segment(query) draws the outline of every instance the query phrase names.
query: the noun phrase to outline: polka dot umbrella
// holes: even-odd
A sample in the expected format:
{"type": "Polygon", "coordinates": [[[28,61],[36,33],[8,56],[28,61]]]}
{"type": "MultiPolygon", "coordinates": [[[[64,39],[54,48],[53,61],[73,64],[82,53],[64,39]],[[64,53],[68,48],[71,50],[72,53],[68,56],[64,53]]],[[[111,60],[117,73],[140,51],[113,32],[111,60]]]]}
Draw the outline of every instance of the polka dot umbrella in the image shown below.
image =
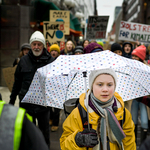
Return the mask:
{"type": "Polygon", "coordinates": [[[118,79],[117,84],[116,90],[123,99],[125,101],[140,97],[147,95],[150,95],[150,67],[138,61],[126,58],[118,55],[108,50],[100,52],[80,55],[61,55],[53,62],[44,67],[38,69],[34,77],[30,87],[22,102],[37,104],[45,106],[49,106],[63,109],[63,103],[67,100],[78,97],[81,93],[85,92],[85,85],[82,71],[87,71],[87,79],[86,77],[87,85],[88,89],[88,78],[90,71],[103,68],[113,68],[117,74],[118,79]]]}

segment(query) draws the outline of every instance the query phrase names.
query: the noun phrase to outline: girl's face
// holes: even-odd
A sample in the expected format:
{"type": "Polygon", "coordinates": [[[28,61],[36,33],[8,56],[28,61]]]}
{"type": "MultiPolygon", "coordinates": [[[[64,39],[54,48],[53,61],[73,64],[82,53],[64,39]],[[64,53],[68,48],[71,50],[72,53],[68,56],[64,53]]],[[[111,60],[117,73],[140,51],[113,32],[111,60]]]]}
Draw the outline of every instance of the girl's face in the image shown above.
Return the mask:
{"type": "Polygon", "coordinates": [[[89,43],[89,41],[86,40],[83,45],[84,49],[89,43]]]}
{"type": "Polygon", "coordinates": [[[70,41],[68,41],[66,45],[67,51],[72,51],[73,45],[74,44],[70,41]]]}
{"type": "Polygon", "coordinates": [[[60,55],[59,54],[56,50],[52,50],[50,53],[52,57],[56,58],[60,55]]]}
{"type": "Polygon", "coordinates": [[[24,56],[25,55],[28,54],[28,53],[30,49],[26,48],[25,47],[22,51],[24,56]]]}
{"type": "Polygon", "coordinates": [[[138,56],[132,55],[132,59],[137,60],[139,61],[140,59],[138,56]]]}
{"type": "Polygon", "coordinates": [[[126,44],[124,47],[125,54],[126,52],[127,54],[131,52],[131,45],[130,44],[126,44]]]}
{"type": "Polygon", "coordinates": [[[96,98],[103,102],[107,102],[113,95],[115,91],[115,84],[114,80],[112,76],[107,74],[102,74],[98,76],[97,76],[93,84],[93,93],[96,98]]]}

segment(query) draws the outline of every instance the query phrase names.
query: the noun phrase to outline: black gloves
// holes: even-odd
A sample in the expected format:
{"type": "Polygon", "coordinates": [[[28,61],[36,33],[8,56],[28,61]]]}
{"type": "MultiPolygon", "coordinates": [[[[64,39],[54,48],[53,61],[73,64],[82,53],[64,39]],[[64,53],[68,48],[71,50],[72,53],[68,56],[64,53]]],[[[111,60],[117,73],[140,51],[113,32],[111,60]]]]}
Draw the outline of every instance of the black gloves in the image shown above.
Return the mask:
{"type": "Polygon", "coordinates": [[[78,132],[75,137],[75,141],[78,146],[81,147],[91,147],[91,148],[98,144],[98,139],[96,131],[93,129],[88,130],[90,129],[85,129],[81,132],[78,132]]]}

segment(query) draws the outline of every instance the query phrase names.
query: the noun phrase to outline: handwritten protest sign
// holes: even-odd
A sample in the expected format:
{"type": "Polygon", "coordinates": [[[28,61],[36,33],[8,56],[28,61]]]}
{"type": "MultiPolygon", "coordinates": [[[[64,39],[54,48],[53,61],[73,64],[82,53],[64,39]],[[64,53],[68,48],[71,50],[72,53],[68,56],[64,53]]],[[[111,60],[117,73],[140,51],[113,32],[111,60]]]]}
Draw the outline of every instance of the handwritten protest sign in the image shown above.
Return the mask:
{"type": "Polygon", "coordinates": [[[150,42],[150,25],[142,24],[131,22],[121,21],[120,24],[120,28],[119,35],[118,39],[121,40],[133,41],[137,41],[138,40],[140,42],[146,43],[150,42]]]}
{"type": "Polygon", "coordinates": [[[50,20],[49,18],[50,22],[53,22],[60,21],[60,20],[64,22],[64,33],[65,35],[69,35],[70,33],[70,11],[55,10],[50,10],[50,20]]]}
{"type": "Polygon", "coordinates": [[[89,16],[88,21],[87,29],[86,38],[89,39],[104,39],[106,37],[106,33],[107,27],[109,16],[89,16]]]}
{"type": "MultiPolygon", "coordinates": [[[[46,40],[46,42],[48,41],[51,45],[55,42],[57,42],[59,46],[65,45],[64,44],[65,39],[64,30],[64,23],[62,22],[52,22],[44,21],[43,24],[43,28],[44,36],[46,40]]],[[[60,48],[61,50],[61,47],[60,48]]]]}

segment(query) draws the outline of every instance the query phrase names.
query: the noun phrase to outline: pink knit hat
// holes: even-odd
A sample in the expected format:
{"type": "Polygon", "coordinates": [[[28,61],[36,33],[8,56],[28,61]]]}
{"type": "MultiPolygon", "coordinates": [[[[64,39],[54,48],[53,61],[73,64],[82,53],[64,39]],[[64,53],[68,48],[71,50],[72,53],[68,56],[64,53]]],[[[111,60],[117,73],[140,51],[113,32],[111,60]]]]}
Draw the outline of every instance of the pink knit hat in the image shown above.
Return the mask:
{"type": "Polygon", "coordinates": [[[96,43],[91,43],[88,45],[83,49],[85,54],[88,53],[90,53],[98,51],[103,51],[103,47],[100,45],[96,43]]]}
{"type": "Polygon", "coordinates": [[[132,55],[134,55],[140,58],[142,61],[145,60],[146,56],[146,47],[143,45],[140,46],[133,50],[132,55]]]}

